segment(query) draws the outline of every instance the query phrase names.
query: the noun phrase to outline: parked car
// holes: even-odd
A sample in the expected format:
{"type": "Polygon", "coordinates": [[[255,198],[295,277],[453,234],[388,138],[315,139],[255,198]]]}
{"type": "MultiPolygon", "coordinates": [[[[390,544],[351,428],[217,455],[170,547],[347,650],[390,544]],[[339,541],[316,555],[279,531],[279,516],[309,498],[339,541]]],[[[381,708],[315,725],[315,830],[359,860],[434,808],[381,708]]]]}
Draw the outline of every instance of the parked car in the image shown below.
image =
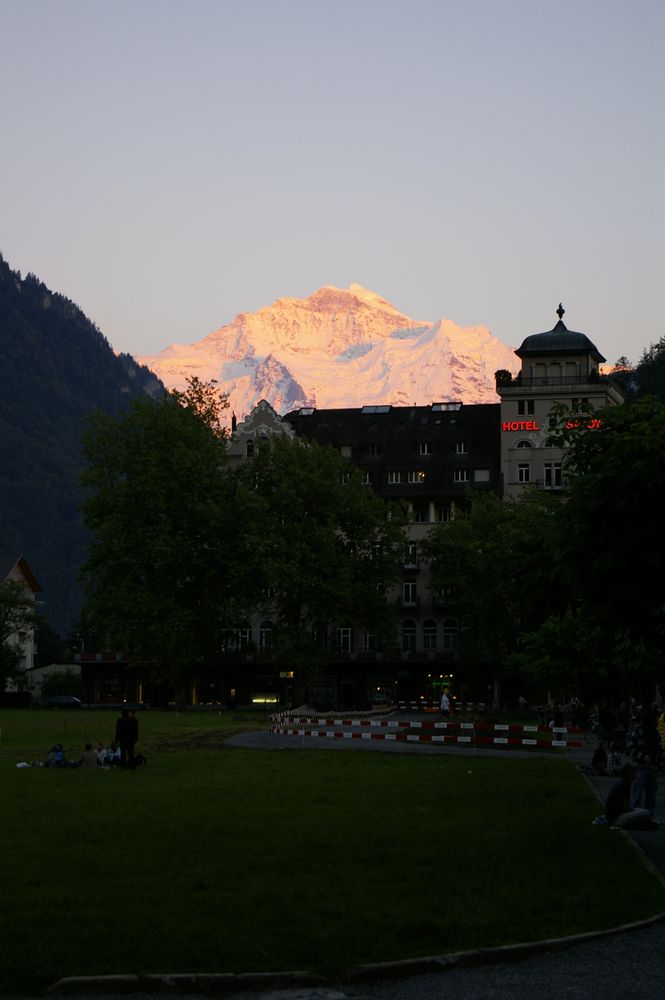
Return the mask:
{"type": "Polygon", "coordinates": [[[80,707],[82,703],[78,697],[62,695],[64,696],[53,696],[48,698],[46,703],[47,707],[51,707],[55,708],[66,707],[73,708],[80,707]]]}

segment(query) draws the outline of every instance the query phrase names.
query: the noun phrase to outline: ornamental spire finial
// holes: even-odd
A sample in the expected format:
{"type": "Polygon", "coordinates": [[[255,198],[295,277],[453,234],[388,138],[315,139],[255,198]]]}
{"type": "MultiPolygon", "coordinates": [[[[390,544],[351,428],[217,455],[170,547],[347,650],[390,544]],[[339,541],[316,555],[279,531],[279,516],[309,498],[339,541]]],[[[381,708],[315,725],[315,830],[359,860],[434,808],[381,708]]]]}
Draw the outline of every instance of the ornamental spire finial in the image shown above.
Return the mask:
{"type": "Polygon", "coordinates": [[[559,316],[559,320],[562,321],[563,316],[565,312],[565,310],[560,302],[558,308],[556,311],[557,315],[559,316]]]}

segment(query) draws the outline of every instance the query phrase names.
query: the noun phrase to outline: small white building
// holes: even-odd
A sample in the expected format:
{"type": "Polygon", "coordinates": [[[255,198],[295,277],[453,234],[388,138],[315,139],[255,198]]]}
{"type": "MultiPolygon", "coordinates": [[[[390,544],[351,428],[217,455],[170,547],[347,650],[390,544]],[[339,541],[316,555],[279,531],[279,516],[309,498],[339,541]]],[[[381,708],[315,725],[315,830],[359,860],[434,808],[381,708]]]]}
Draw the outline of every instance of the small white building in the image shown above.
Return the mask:
{"type": "MultiPolygon", "coordinates": [[[[37,602],[37,594],[42,591],[38,582],[23,555],[18,554],[4,555],[0,554],[0,584],[10,581],[22,587],[26,605],[34,608],[37,602]]],[[[7,637],[6,641],[20,648],[21,657],[19,664],[19,669],[24,672],[34,667],[35,645],[34,630],[30,630],[27,635],[21,638],[17,635],[7,637]]],[[[16,686],[11,684],[7,686],[7,690],[16,690],[16,686]]]]}

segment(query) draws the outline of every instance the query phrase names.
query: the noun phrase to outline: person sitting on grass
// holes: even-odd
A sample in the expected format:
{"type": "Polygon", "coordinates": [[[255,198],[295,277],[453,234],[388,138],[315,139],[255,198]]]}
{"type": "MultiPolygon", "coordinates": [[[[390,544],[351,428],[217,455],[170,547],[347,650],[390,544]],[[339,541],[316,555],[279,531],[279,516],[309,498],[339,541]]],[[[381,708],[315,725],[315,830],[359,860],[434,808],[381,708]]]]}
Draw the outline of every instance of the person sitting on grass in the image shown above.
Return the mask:
{"type": "Polygon", "coordinates": [[[46,762],[46,767],[66,767],[68,762],[65,756],[62,744],[58,743],[53,746],[49,751],[47,755],[46,762]]]}
{"type": "Polygon", "coordinates": [[[115,766],[120,766],[121,758],[121,751],[116,741],[114,739],[110,744],[105,756],[105,764],[112,767],[115,766]]]}
{"type": "Polygon", "coordinates": [[[91,743],[86,743],[84,750],[78,763],[79,768],[97,768],[99,764],[98,756],[93,748],[91,743]]]}
{"type": "Polygon", "coordinates": [[[624,829],[639,830],[649,830],[658,829],[659,824],[653,821],[649,810],[644,808],[631,808],[631,792],[636,776],[636,768],[630,764],[626,764],[620,769],[619,778],[612,786],[607,796],[605,807],[605,815],[607,823],[612,826],[624,829]]]}

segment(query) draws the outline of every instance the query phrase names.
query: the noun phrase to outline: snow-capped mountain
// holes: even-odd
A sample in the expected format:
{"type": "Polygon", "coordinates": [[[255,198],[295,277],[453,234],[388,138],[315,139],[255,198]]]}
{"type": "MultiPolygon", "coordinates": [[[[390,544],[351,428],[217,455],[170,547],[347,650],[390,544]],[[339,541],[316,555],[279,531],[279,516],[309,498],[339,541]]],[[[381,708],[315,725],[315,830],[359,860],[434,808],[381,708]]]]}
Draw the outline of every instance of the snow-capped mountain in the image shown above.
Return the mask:
{"type": "Polygon", "coordinates": [[[156,355],[138,357],[170,388],[185,389],[188,375],[207,381],[214,379],[229,396],[231,409],[241,420],[260,399],[266,399],[281,415],[301,406],[331,407],[358,407],[366,404],[423,405],[436,401],[459,400],[468,403],[497,402],[494,374],[497,369],[516,369],[516,355],[484,326],[462,328],[446,318],[436,322],[414,321],[378,295],[353,283],[347,290],[325,285],[306,299],[282,298],[254,313],[239,313],[233,321],[192,345],[173,344],[156,355]]]}

